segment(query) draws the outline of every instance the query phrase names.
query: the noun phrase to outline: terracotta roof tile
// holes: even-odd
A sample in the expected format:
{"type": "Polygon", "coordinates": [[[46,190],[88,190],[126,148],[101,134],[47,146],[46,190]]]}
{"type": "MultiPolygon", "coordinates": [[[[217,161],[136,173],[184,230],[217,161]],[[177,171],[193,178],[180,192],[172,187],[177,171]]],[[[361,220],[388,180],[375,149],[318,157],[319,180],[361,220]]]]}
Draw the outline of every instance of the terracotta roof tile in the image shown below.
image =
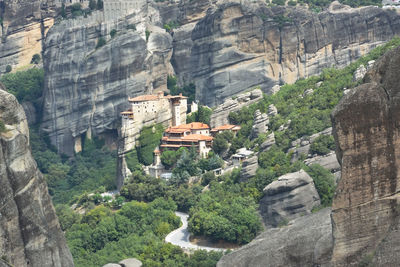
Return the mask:
{"type": "Polygon", "coordinates": [[[140,95],[142,96],[138,96],[133,98],[129,98],[128,101],[131,102],[137,102],[152,101],[160,99],[158,95],[140,95]]]}

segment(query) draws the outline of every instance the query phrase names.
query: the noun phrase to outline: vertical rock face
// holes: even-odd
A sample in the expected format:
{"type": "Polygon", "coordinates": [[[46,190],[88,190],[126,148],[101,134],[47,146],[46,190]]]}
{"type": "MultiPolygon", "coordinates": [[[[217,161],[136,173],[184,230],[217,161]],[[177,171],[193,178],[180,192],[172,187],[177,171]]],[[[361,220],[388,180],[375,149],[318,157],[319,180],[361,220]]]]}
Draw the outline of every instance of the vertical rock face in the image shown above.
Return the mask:
{"type": "Polygon", "coordinates": [[[0,3],[0,16],[4,20],[0,28],[0,35],[1,39],[0,48],[0,73],[4,73],[7,65],[11,65],[13,69],[29,64],[34,54],[40,54],[42,50],[42,40],[46,32],[53,24],[53,17],[54,13],[53,9],[54,5],[54,0],[6,0],[0,3]]]}
{"type": "Polygon", "coordinates": [[[177,30],[174,36],[174,52],[172,60],[176,72],[183,83],[194,82],[196,86],[196,96],[202,103],[212,106],[222,103],[225,99],[256,86],[261,86],[264,92],[269,92],[274,85],[281,81],[292,83],[302,77],[318,74],[323,68],[333,66],[342,67],[366,53],[372,48],[400,33],[400,16],[393,12],[371,7],[353,9],[344,7],[337,3],[332,4],[330,10],[316,14],[304,9],[278,7],[268,8],[264,2],[244,1],[240,3],[221,0],[214,8],[209,9],[207,15],[196,24],[187,25],[177,30]]]}
{"type": "Polygon", "coordinates": [[[400,237],[399,231],[400,179],[400,84],[397,80],[400,76],[400,48],[397,48],[375,63],[375,67],[369,71],[364,79],[366,83],[353,90],[345,96],[335,109],[332,115],[334,134],[337,146],[337,155],[342,167],[342,177],[338,185],[332,208],[333,232],[335,242],[332,261],[336,266],[348,266],[357,265],[360,260],[374,262],[374,266],[397,266],[400,259],[398,241],[400,237]]]}
{"type": "MultiPolygon", "coordinates": [[[[169,62],[172,54],[172,37],[160,28],[152,27],[152,32],[146,41],[144,34],[144,27],[139,21],[143,17],[133,17],[123,21],[119,24],[98,23],[97,21],[87,22],[66,21],[54,26],[50,31],[46,39],[46,47],[44,55],[45,65],[45,91],[42,129],[49,134],[51,141],[62,152],[72,156],[74,144],[80,141],[82,135],[99,135],[108,131],[116,131],[121,118],[119,113],[128,108],[128,97],[132,97],[157,90],[166,90],[166,82],[168,74],[173,73],[172,67],[169,62]],[[95,48],[100,37],[108,39],[104,46],[95,48]],[[110,40],[109,33],[113,28],[118,29],[116,36],[110,40]],[[127,29],[129,23],[137,24],[138,31],[127,29]],[[138,30],[143,26],[143,33],[138,30]]],[[[144,18],[151,15],[151,11],[142,9],[144,18]]]]}
{"type": "Polygon", "coordinates": [[[66,267],[73,266],[72,258],[61,230],[48,192],[46,183],[31,154],[29,143],[29,133],[26,118],[22,107],[18,103],[15,97],[7,93],[0,84],[0,120],[4,122],[8,130],[0,134],[0,251],[0,255],[5,256],[8,262],[14,266],[51,266],[66,267]]]}

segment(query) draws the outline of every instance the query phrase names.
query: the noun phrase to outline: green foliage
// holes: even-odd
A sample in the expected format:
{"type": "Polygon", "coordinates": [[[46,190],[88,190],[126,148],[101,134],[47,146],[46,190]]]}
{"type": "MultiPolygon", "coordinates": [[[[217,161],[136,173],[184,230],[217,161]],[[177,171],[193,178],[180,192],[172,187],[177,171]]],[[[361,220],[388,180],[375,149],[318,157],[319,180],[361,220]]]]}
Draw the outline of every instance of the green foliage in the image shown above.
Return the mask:
{"type": "Polygon", "coordinates": [[[129,152],[125,155],[125,159],[128,167],[131,171],[136,169],[140,167],[140,163],[138,157],[137,152],[135,149],[129,152]]]}
{"type": "Polygon", "coordinates": [[[232,187],[218,183],[211,183],[210,187],[210,191],[201,194],[198,202],[190,210],[189,225],[189,231],[195,235],[204,235],[216,241],[221,240],[243,244],[250,242],[262,228],[257,212],[257,207],[253,199],[249,197],[238,196],[237,186],[232,187]]]}
{"type": "Polygon", "coordinates": [[[182,147],[177,150],[178,151],[164,150],[161,156],[161,160],[162,164],[168,169],[171,169],[176,164],[178,160],[181,156],[184,150],[188,150],[186,148],[182,147]]]}
{"type": "Polygon", "coordinates": [[[199,111],[194,112],[188,116],[187,115],[186,123],[196,122],[200,122],[210,125],[210,120],[212,112],[213,111],[209,108],[205,106],[199,105],[198,110],[199,111]]]}
{"type": "Polygon", "coordinates": [[[39,133],[35,127],[31,127],[30,132],[30,142],[32,149],[33,155],[48,184],[49,192],[55,204],[67,203],[76,197],[82,194],[86,191],[91,191],[103,186],[108,190],[112,190],[115,188],[116,170],[116,153],[103,148],[104,143],[99,140],[85,140],[84,145],[84,149],[82,153],[78,153],[74,158],[67,160],[56,153],[54,148],[50,145],[49,139],[44,135],[39,133]]]}
{"type": "Polygon", "coordinates": [[[97,8],[98,10],[102,10],[104,5],[102,0],[97,0],[97,8]]]}
{"type": "Polygon", "coordinates": [[[113,38],[114,38],[117,33],[117,30],[116,29],[112,29],[110,32],[110,37],[113,38]]]}
{"type": "Polygon", "coordinates": [[[213,148],[214,152],[220,155],[229,148],[229,143],[233,140],[234,136],[233,132],[229,131],[225,131],[220,133],[219,133],[214,137],[213,144],[213,148]]]}
{"type": "Polygon", "coordinates": [[[61,204],[56,206],[56,212],[59,219],[60,225],[62,230],[65,231],[69,229],[75,224],[80,222],[82,216],[79,214],[73,211],[71,208],[64,204],[61,204]]]}
{"type": "Polygon", "coordinates": [[[168,32],[172,32],[173,30],[174,29],[179,27],[181,25],[177,22],[175,21],[171,21],[165,24],[164,25],[164,29],[168,30],[166,31],[168,32]]]}
{"type": "Polygon", "coordinates": [[[333,197],[335,190],[335,185],[334,176],[327,170],[321,166],[317,164],[314,164],[310,166],[305,168],[306,172],[313,178],[315,186],[319,194],[321,201],[321,205],[324,207],[331,206],[333,197]]]}
{"type": "Polygon", "coordinates": [[[161,124],[155,124],[157,125],[146,127],[144,127],[141,131],[138,144],[136,148],[137,149],[138,157],[139,161],[143,164],[147,165],[151,165],[153,163],[154,153],[153,155],[154,150],[159,144],[164,130],[161,124]]]}
{"type": "Polygon", "coordinates": [[[98,41],[96,45],[96,49],[97,49],[105,45],[106,43],[106,42],[105,38],[101,37],[98,39],[98,41]]]}
{"type": "Polygon", "coordinates": [[[210,152],[207,158],[200,159],[198,162],[198,167],[203,171],[208,171],[220,168],[222,167],[224,163],[222,159],[216,154],[215,154],[212,152],[210,152]]]}
{"type": "Polygon", "coordinates": [[[80,3],[76,3],[72,5],[71,4],[70,8],[72,16],[73,17],[75,18],[76,17],[84,15],[84,10],[83,12],[82,7],[80,3]]]}
{"type": "Polygon", "coordinates": [[[61,13],[62,18],[66,18],[66,15],[65,4],[63,3],[62,2],[61,13]]]}
{"type": "Polygon", "coordinates": [[[322,135],[318,137],[311,143],[310,150],[311,154],[325,155],[329,153],[331,150],[335,150],[335,141],[332,135],[322,135]]]}
{"type": "Polygon", "coordinates": [[[194,101],[195,99],[195,92],[196,94],[195,85],[192,83],[191,83],[182,87],[178,87],[177,82],[177,78],[174,76],[169,75],[167,79],[167,87],[170,91],[170,94],[173,95],[178,95],[181,93],[183,95],[188,97],[188,103],[190,103],[194,101]]]}
{"type": "Polygon", "coordinates": [[[190,176],[194,176],[200,174],[201,171],[196,163],[196,158],[197,160],[198,154],[193,146],[189,151],[185,149],[186,150],[183,150],[181,155],[179,159],[176,164],[176,166],[173,171],[173,174],[171,178],[171,182],[178,185],[186,183],[189,180],[190,176]]]}
{"type": "Polygon", "coordinates": [[[40,54],[34,54],[31,60],[31,64],[39,64],[41,59],[41,58],[40,54]]]}
{"type": "Polygon", "coordinates": [[[297,2],[296,1],[290,0],[290,2],[289,0],[287,4],[290,6],[296,6],[297,4],[297,2]]]}
{"type": "MultiPolygon", "coordinates": [[[[382,1],[378,0],[339,0],[340,3],[348,5],[352,7],[369,6],[367,5],[380,6],[382,5],[382,1]]],[[[321,8],[325,8],[329,6],[334,0],[297,0],[297,2],[302,3],[308,4],[311,9],[319,8],[317,9],[321,11],[321,8]]]]}
{"type": "Polygon", "coordinates": [[[33,102],[42,96],[44,73],[43,69],[33,68],[26,71],[17,71],[19,72],[5,74],[1,76],[0,80],[4,85],[9,93],[11,93],[16,96],[19,101],[31,101],[33,102]]]}
{"type": "Polygon", "coordinates": [[[276,5],[284,6],[285,4],[285,0],[272,0],[272,3],[276,5]]]}
{"type": "Polygon", "coordinates": [[[0,121],[0,133],[6,132],[7,130],[3,121],[1,119],[0,121]]]}
{"type": "Polygon", "coordinates": [[[146,30],[145,33],[146,39],[146,41],[147,43],[150,36],[151,32],[148,30],[146,30]]]}
{"type": "Polygon", "coordinates": [[[6,67],[6,71],[5,69],[6,73],[10,73],[12,70],[12,66],[11,65],[7,65],[6,67]]]}
{"type": "Polygon", "coordinates": [[[89,7],[91,10],[95,10],[97,7],[96,1],[94,0],[90,0],[89,3],[89,7]]]}

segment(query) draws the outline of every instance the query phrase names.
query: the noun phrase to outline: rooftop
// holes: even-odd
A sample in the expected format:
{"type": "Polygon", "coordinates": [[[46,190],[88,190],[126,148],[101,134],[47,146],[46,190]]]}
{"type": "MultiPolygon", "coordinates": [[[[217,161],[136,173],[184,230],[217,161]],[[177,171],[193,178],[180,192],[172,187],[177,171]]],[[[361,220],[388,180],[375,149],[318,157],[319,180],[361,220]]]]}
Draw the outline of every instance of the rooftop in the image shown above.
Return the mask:
{"type": "Polygon", "coordinates": [[[173,142],[189,142],[208,141],[212,141],[213,139],[213,137],[199,134],[191,134],[183,137],[177,138],[162,137],[162,141],[173,142]]]}
{"type": "Polygon", "coordinates": [[[175,99],[186,99],[187,97],[182,95],[182,94],[171,96],[173,95],[170,95],[164,96],[162,92],[156,95],[143,95],[128,99],[129,102],[137,102],[154,101],[158,100],[161,98],[165,98],[174,100],[175,99]]]}
{"type": "Polygon", "coordinates": [[[211,131],[214,131],[212,132],[216,131],[231,130],[236,127],[238,127],[239,130],[240,128],[240,126],[227,124],[225,125],[219,126],[212,129],[211,131]]]}
{"type": "Polygon", "coordinates": [[[210,127],[206,124],[199,122],[193,122],[193,123],[178,125],[179,126],[174,126],[167,128],[165,132],[168,133],[172,133],[176,132],[177,133],[184,132],[188,130],[197,130],[206,129],[210,129],[210,127]]]}

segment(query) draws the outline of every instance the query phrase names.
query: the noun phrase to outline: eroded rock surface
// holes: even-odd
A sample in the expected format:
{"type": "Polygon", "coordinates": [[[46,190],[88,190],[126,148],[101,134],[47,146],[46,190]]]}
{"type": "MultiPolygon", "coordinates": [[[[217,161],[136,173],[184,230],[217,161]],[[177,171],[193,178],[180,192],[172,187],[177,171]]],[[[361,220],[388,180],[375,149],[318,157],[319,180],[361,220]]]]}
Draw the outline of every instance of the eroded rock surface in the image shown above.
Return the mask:
{"type": "Polygon", "coordinates": [[[174,52],[172,60],[176,72],[182,83],[194,82],[196,86],[196,98],[205,105],[214,106],[222,103],[228,98],[259,85],[264,92],[273,93],[272,87],[280,82],[291,83],[302,77],[319,74],[323,68],[332,66],[343,67],[366,53],[375,46],[390,39],[395,35],[400,33],[400,16],[394,12],[386,11],[372,6],[354,9],[336,3],[328,10],[317,14],[303,8],[281,7],[268,8],[264,1],[220,1],[210,9],[205,17],[191,27],[183,28],[174,37],[174,52]],[[285,22],[279,22],[282,17],[286,18],[285,22]]]}
{"type": "Polygon", "coordinates": [[[223,256],[216,267],[248,267],[271,266],[277,267],[298,266],[329,266],[328,264],[332,249],[332,228],[330,214],[330,209],[325,209],[316,213],[298,218],[293,221],[287,226],[280,228],[274,228],[263,232],[251,242],[227,255],[223,256]]]}
{"type": "Polygon", "coordinates": [[[313,207],[320,205],[320,199],[312,178],[303,170],[283,175],[276,180],[265,187],[263,191],[265,196],[260,201],[260,212],[264,222],[267,227],[276,227],[298,217],[310,214],[313,207]]]}
{"type": "Polygon", "coordinates": [[[342,167],[342,177],[338,184],[332,207],[333,233],[335,242],[332,261],[337,266],[357,266],[361,260],[367,260],[375,255],[374,266],[397,266],[400,259],[398,238],[400,191],[400,178],[399,174],[400,158],[400,134],[399,130],[400,112],[400,84],[397,80],[400,76],[400,48],[398,48],[382,57],[367,74],[364,79],[366,83],[349,92],[337,106],[332,114],[333,128],[336,142],[338,159],[342,167]]]}
{"type": "Polygon", "coordinates": [[[46,266],[69,267],[74,265],[62,231],[60,227],[48,192],[46,183],[31,154],[29,142],[29,133],[27,121],[22,106],[18,104],[15,97],[3,90],[4,89],[0,84],[0,119],[5,123],[8,130],[0,134],[0,251],[0,255],[5,255],[8,262],[14,266],[22,267],[27,266],[46,266]]]}

